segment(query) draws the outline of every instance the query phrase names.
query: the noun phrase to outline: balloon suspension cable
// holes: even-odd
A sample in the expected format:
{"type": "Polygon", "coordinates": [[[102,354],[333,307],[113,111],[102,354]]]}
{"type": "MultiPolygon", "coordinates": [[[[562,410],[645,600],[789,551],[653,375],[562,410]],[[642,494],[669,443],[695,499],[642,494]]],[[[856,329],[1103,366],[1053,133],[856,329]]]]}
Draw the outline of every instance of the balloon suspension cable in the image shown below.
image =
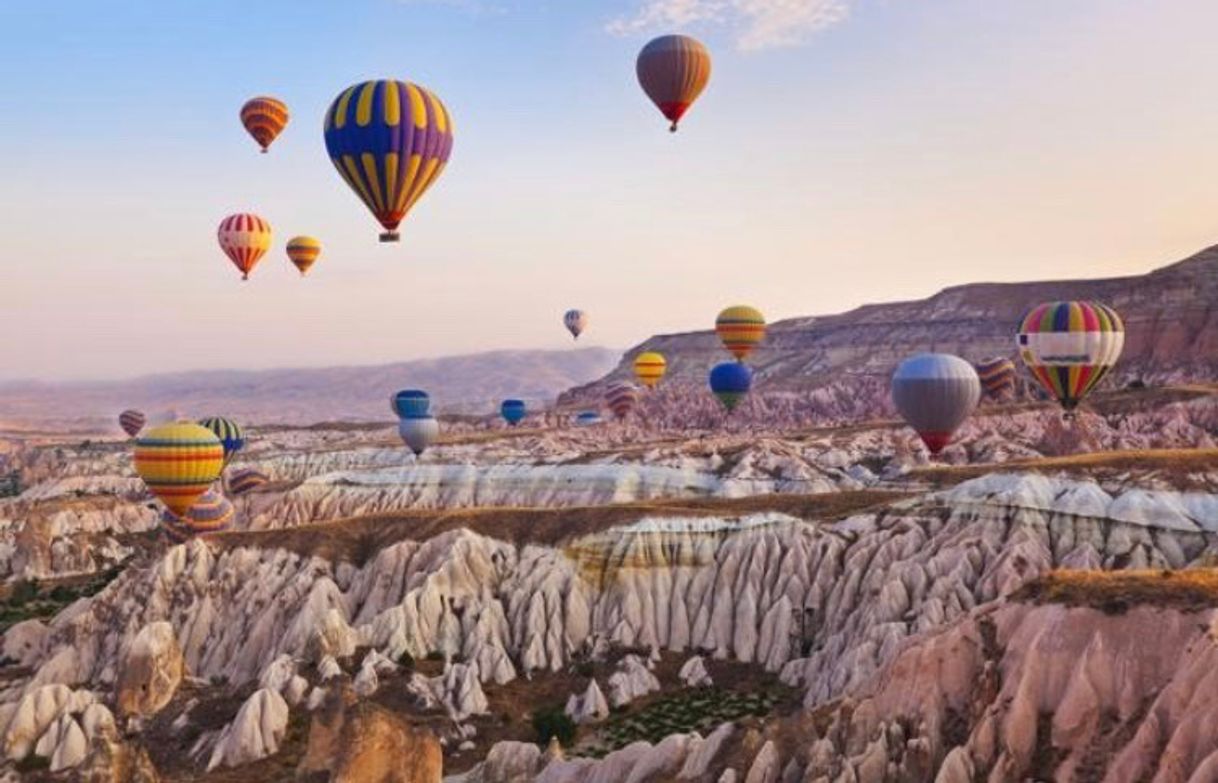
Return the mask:
{"type": "Polygon", "coordinates": [[[379,241],[383,243],[398,242],[400,238],[398,231],[387,231],[379,234],[379,241]]]}

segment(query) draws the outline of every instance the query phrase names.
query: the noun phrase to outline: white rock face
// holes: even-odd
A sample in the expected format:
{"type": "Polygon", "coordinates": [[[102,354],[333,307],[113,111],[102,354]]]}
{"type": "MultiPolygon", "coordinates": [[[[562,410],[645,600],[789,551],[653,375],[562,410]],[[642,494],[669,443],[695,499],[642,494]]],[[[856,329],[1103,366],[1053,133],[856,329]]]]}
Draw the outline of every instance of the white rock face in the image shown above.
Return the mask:
{"type": "Polygon", "coordinates": [[[627,655],[619,662],[618,669],[609,677],[609,700],[613,707],[621,707],[638,698],[654,691],[660,690],[660,684],[657,678],[637,656],[627,655]]]}
{"type": "Polygon", "coordinates": [[[282,739],[286,731],[289,715],[289,707],[279,693],[269,688],[261,688],[249,697],[239,710],[234,721],[223,729],[216,743],[208,763],[208,771],[222,765],[231,767],[258,760],[277,753],[282,739]]]}
{"type": "Polygon", "coordinates": [[[139,631],[129,646],[120,668],[116,690],[116,701],[120,714],[141,717],[154,715],[168,704],[177,690],[183,677],[183,656],[172,625],[164,620],[147,624],[139,631]]]}
{"type": "Polygon", "coordinates": [[[587,723],[602,720],[609,716],[609,707],[605,697],[595,679],[591,678],[583,694],[572,694],[565,705],[564,712],[577,723],[587,723]]]}
{"type": "Polygon", "coordinates": [[[97,702],[93,693],[86,690],[73,690],[63,685],[45,685],[31,690],[14,705],[7,705],[0,724],[5,726],[3,733],[3,749],[5,758],[12,761],[20,761],[33,754],[49,759],[51,768],[56,772],[78,765],[87,753],[89,740],[104,728],[114,726],[113,716],[107,708],[97,702]]]}
{"type": "Polygon", "coordinates": [[[701,656],[694,656],[687,660],[678,672],[678,676],[682,683],[689,687],[709,687],[713,685],[713,681],[706,668],[704,660],[701,656]]]}

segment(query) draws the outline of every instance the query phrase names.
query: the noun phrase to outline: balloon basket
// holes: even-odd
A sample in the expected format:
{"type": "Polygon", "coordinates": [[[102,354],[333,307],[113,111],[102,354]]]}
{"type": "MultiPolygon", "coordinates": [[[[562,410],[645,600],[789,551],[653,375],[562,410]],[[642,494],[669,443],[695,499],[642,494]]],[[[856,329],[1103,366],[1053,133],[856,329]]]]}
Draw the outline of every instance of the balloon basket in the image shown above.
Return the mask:
{"type": "Polygon", "coordinates": [[[394,231],[389,231],[379,234],[379,240],[382,243],[398,242],[400,238],[399,232],[394,231]]]}

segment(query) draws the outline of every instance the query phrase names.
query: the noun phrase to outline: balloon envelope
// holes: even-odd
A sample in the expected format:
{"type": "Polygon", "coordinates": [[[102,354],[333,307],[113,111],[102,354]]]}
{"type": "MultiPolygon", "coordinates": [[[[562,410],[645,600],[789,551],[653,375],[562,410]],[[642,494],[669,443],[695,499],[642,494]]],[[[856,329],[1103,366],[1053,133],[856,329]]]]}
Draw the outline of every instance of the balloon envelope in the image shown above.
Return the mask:
{"type": "Polygon", "coordinates": [[[399,434],[403,441],[412,451],[416,456],[420,456],[439,436],[439,426],[437,420],[433,417],[418,417],[402,418],[399,423],[399,434]]]}
{"type": "Polygon", "coordinates": [[[391,408],[399,418],[421,418],[430,416],[430,398],[427,392],[417,389],[405,389],[397,392],[391,397],[391,408]]]}
{"type": "Polygon", "coordinates": [[[1038,382],[1068,411],[1073,410],[1099,383],[1115,365],[1123,349],[1125,333],[1123,323],[1116,311],[1104,304],[1088,301],[1061,301],[1041,304],[1031,310],[1023,320],[1017,338],[1021,358],[1038,382]]]}
{"type": "Polygon", "coordinates": [[[601,422],[601,417],[599,413],[592,411],[583,411],[578,413],[575,420],[577,425],[582,426],[590,426],[601,422]]]}
{"type": "Polygon", "coordinates": [[[163,527],[172,539],[181,542],[202,534],[222,531],[231,527],[235,514],[235,509],[232,503],[214,488],[209,488],[181,515],[168,510],[163,511],[161,519],[163,527]]]}
{"type": "Polygon", "coordinates": [[[950,442],[953,434],[975,409],[981,394],[980,379],[971,364],[959,357],[948,354],[926,353],[908,358],[899,365],[892,378],[891,390],[894,404],[907,423],[917,432],[932,454],[936,454],[950,442]]]}
{"type": "Polygon", "coordinates": [[[1008,397],[1014,392],[1016,375],[1015,364],[1007,357],[996,357],[978,363],[975,368],[979,377],[986,397],[996,400],[1008,397]]]}
{"type": "Polygon", "coordinates": [[[633,369],[637,380],[649,388],[653,388],[660,382],[666,371],[666,358],[658,352],[645,352],[638,355],[633,364],[633,369]]]}
{"type": "Polygon", "coordinates": [[[711,73],[711,57],[707,48],[694,38],[683,35],[665,35],[652,40],[640,51],[636,63],[636,73],[640,86],[665,117],[671,122],[670,130],[676,132],[679,121],[705,88],[711,73]]]}
{"type": "Polygon", "coordinates": [[[268,96],[258,96],[246,102],[240,112],[240,119],[247,132],[257,141],[263,153],[267,152],[269,146],[281,132],[289,120],[289,113],[286,104],[275,98],[268,96]]]}
{"type": "Polygon", "coordinates": [[[501,415],[509,424],[514,426],[524,419],[527,411],[526,406],[524,401],[519,399],[509,399],[503,401],[501,405],[501,415]]]}
{"type": "Polygon", "coordinates": [[[152,493],[177,515],[183,515],[219,476],[224,464],[224,450],[220,441],[209,429],[190,422],[176,422],[155,427],[147,431],[136,442],[134,452],[135,469],[152,493]]]}
{"type": "Polygon", "coordinates": [[[146,422],[146,417],[142,412],[133,409],[129,409],[124,411],[119,415],[118,419],[120,426],[128,436],[133,437],[139,434],[146,422]]]}
{"type": "Polygon", "coordinates": [[[740,361],[748,356],[765,337],[766,325],[762,313],[755,308],[745,305],[737,305],[726,308],[717,315],[715,329],[724,347],[740,361]]]}
{"type": "Polygon", "coordinates": [[[617,419],[624,419],[634,408],[638,399],[638,389],[632,384],[619,383],[612,386],[606,391],[606,403],[617,419]]]}
{"type": "Polygon", "coordinates": [[[563,323],[570,333],[577,339],[587,326],[588,320],[588,316],[583,310],[573,309],[567,311],[563,317],[563,323]]]}
{"type": "Polygon", "coordinates": [[[708,383],[712,392],[729,412],[733,410],[751,389],[752,379],[752,372],[747,366],[737,362],[725,362],[715,366],[710,372],[708,378],[708,383]]]}
{"type": "Polygon", "coordinates": [[[318,259],[321,252],[321,242],[315,238],[308,236],[298,236],[290,239],[286,247],[287,254],[291,262],[299,271],[303,277],[318,259]]]}
{"type": "Polygon", "coordinates": [[[380,237],[381,242],[397,241],[399,225],[413,206],[440,176],[449,158],[453,142],[453,128],[448,112],[439,99],[427,89],[409,82],[393,80],[375,80],[353,85],[338,95],[325,114],[324,139],[329,156],[340,175],[386,230],[380,237]]]}
{"type": "Polygon", "coordinates": [[[238,213],[224,218],[219,225],[217,236],[221,248],[246,279],[270,247],[272,239],[272,230],[269,223],[257,215],[250,213],[238,213]]]}
{"type": "Polygon", "coordinates": [[[226,465],[234,454],[243,448],[245,440],[241,427],[235,422],[229,419],[221,417],[202,418],[198,423],[212,432],[220,441],[224,450],[224,461],[226,465]]]}
{"type": "Polygon", "coordinates": [[[269,482],[269,477],[261,471],[251,468],[243,468],[232,473],[228,480],[229,491],[234,495],[242,495],[269,482]]]}

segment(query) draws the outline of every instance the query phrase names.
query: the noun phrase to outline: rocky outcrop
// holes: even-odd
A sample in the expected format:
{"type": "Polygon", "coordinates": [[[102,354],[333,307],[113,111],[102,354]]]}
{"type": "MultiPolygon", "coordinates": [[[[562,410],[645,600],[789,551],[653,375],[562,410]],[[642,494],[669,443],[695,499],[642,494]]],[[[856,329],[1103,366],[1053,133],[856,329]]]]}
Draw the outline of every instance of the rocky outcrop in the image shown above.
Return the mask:
{"type": "Polygon", "coordinates": [[[221,731],[206,767],[210,770],[222,765],[232,767],[261,759],[276,753],[287,729],[289,714],[288,705],[279,693],[269,688],[262,688],[253,693],[242,705],[233,721],[221,731]]]}
{"type": "Polygon", "coordinates": [[[184,675],[183,657],[171,623],[160,621],[145,626],[135,637],[126,653],[119,671],[116,687],[116,701],[119,713],[127,716],[144,717],[153,715],[167,705],[174,695],[184,675]]]}
{"type": "Polygon", "coordinates": [[[411,726],[387,710],[372,704],[359,702],[351,691],[335,689],[322,708],[313,713],[306,752],[297,770],[301,776],[328,774],[327,780],[345,783],[440,783],[442,772],[442,752],[438,740],[425,730],[411,726]]]}
{"type": "Polygon", "coordinates": [[[609,705],[595,678],[591,678],[587,687],[582,694],[571,694],[564,708],[564,712],[576,723],[587,723],[602,720],[609,716],[609,705]]]}
{"type": "Polygon", "coordinates": [[[657,678],[637,656],[627,655],[619,663],[617,668],[609,678],[609,702],[614,707],[622,707],[634,700],[660,689],[660,684],[657,678]]]}
{"type": "Polygon", "coordinates": [[[102,734],[113,735],[114,719],[110,711],[88,690],[73,690],[63,685],[44,685],[29,690],[18,702],[4,705],[0,712],[0,724],[5,726],[2,736],[4,757],[12,761],[21,761],[32,755],[48,759],[51,771],[60,771],[77,766],[87,757],[91,741],[102,734]]]}

